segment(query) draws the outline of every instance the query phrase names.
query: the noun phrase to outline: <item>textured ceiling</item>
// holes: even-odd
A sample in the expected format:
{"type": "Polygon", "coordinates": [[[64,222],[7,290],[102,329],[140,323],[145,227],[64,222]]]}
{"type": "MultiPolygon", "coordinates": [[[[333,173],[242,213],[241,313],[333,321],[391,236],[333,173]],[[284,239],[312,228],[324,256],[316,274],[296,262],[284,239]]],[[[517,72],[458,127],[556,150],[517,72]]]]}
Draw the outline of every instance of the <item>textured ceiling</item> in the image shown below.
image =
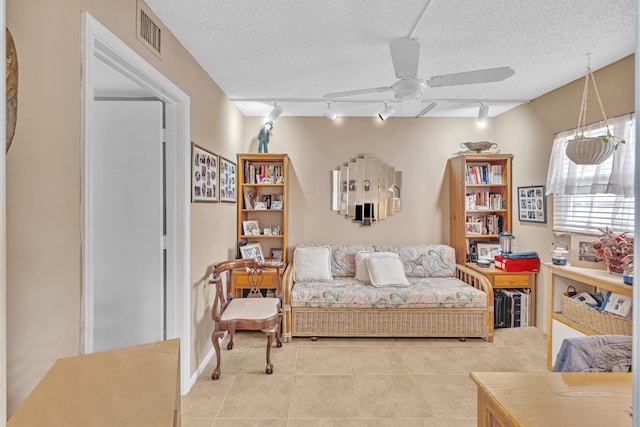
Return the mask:
{"type": "Polygon", "coordinates": [[[394,99],[392,91],[334,100],[332,107],[341,116],[374,116],[384,107],[383,100],[391,101],[397,116],[416,116],[433,100],[439,102],[425,117],[477,117],[480,100],[488,103],[492,117],[584,76],[589,52],[592,68],[596,70],[633,53],[635,48],[635,0],[276,0],[262,1],[248,0],[145,0],[148,5],[246,116],[267,116],[276,99],[288,116],[321,116],[327,105],[322,96],[327,93],[390,85],[396,81],[388,45],[392,41],[410,36],[421,43],[418,77],[425,79],[436,75],[511,65],[516,74],[503,82],[426,89],[422,99],[402,102],[394,99]]]}

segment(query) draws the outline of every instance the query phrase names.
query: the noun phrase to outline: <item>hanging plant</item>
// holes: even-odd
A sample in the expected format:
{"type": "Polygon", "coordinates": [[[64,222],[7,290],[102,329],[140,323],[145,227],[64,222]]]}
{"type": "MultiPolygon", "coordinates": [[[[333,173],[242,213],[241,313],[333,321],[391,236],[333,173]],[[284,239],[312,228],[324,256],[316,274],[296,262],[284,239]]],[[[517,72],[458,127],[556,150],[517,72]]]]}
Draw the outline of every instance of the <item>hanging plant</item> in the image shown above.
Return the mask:
{"type": "Polygon", "coordinates": [[[588,65],[585,77],[585,82],[579,117],[577,130],[578,132],[575,137],[567,142],[566,153],[570,160],[579,165],[591,165],[600,164],[610,157],[620,144],[626,143],[625,139],[612,135],[610,130],[607,119],[591,68],[588,65]],[[603,135],[595,137],[585,137],[584,132],[587,109],[588,91],[590,78],[591,79],[604,121],[607,132],[603,135]]]}

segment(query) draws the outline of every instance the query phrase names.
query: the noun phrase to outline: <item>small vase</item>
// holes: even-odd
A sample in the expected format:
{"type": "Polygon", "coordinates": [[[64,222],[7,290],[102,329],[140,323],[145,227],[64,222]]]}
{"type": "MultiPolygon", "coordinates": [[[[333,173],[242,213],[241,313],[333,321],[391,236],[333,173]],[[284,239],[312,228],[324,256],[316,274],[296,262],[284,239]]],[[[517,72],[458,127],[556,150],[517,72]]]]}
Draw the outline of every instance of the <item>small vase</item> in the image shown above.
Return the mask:
{"type": "Polygon", "coordinates": [[[623,274],[624,268],[623,263],[619,260],[611,259],[607,264],[607,268],[609,272],[609,273],[616,274],[623,274]]]}

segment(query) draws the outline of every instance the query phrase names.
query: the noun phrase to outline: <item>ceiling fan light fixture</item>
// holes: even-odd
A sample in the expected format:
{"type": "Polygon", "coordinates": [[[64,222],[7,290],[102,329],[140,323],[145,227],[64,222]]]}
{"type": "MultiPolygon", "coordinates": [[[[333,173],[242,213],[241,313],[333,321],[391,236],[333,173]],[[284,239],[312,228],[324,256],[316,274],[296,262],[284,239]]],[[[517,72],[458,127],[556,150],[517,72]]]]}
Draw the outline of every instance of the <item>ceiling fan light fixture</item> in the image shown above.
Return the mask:
{"type": "Polygon", "coordinates": [[[386,102],[385,107],[378,115],[379,118],[383,121],[395,113],[395,109],[393,106],[389,106],[386,102]]]}
{"type": "Polygon", "coordinates": [[[479,108],[479,110],[477,120],[480,123],[485,123],[488,117],[489,106],[486,104],[481,104],[479,108]]]}
{"type": "Polygon", "coordinates": [[[324,111],[324,116],[332,121],[336,119],[338,115],[336,111],[332,110],[330,101],[327,105],[327,107],[324,111]]]}
{"type": "Polygon", "coordinates": [[[394,92],[394,98],[402,100],[407,100],[420,98],[423,94],[427,86],[425,81],[420,79],[401,79],[393,84],[391,88],[394,92]]]}
{"type": "Polygon", "coordinates": [[[269,113],[268,117],[268,120],[273,122],[283,113],[283,109],[281,106],[277,105],[277,102],[274,102],[274,106],[273,110],[269,113]]]}

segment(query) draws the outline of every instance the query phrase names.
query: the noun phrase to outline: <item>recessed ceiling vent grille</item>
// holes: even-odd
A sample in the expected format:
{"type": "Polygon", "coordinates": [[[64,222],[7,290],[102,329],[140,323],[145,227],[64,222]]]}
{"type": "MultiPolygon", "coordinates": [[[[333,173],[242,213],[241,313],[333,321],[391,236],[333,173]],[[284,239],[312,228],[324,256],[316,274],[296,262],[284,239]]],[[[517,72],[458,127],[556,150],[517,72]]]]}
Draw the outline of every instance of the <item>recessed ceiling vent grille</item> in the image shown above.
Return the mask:
{"type": "Polygon", "coordinates": [[[162,32],[159,26],[146,14],[144,10],[140,10],[140,17],[139,36],[145,41],[149,44],[149,46],[159,54],[161,53],[161,38],[162,32]]]}

